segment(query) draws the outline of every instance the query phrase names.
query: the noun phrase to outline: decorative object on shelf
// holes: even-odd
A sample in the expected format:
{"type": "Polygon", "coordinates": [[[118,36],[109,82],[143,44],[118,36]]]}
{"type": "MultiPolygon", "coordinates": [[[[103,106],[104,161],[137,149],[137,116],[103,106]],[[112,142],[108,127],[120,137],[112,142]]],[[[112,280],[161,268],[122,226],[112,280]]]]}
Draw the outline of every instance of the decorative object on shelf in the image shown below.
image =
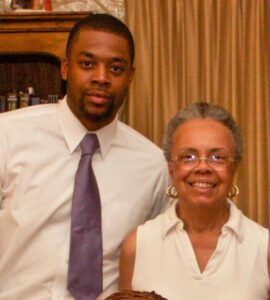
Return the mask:
{"type": "Polygon", "coordinates": [[[1,95],[0,98],[0,113],[3,112],[5,112],[7,110],[6,106],[7,102],[6,101],[6,97],[1,95]]]}
{"type": "Polygon", "coordinates": [[[58,95],[48,95],[48,103],[57,103],[58,101],[58,95]]]}
{"type": "Polygon", "coordinates": [[[17,12],[46,11],[51,11],[52,9],[52,0],[4,0],[5,4],[5,11],[10,12],[15,11],[13,12],[17,12]]]}
{"type": "Polygon", "coordinates": [[[43,0],[43,9],[46,11],[52,11],[52,0],[43,0]]]}
{"type": "Polygon", "coordinates": [[[11,10],[24,9],[33,9],[34,1],[30,0],[11,0],[10,5],[11,10]]]}
{"type": "Polygon", "coordinates": [[[11,92],[13,93],[9,93],[7,97],[7,110],[10,111],[17,109],[18,105],[18,98],[16,92],[11,92]]]}
{"type": "Polygon", "coordinates": [[[29,87],[27,92],[20,91],[18,94],[15,90],[14,92],[10,92],[6,95],[0,95],[0,113],[30,106],[39,104],[58,103],[59,99],[58,95],[54,94],[49,95],[45,98],[47,99],[42,99],[38,96],[34,94],[34,89],[31,87],[29,87]]]}
{"type": "Polygon", "coordinates": [[[19,107],[21,108],[26,107],[30,105],[30,95],[27,93],[20,92],[19,97],[19,107]]]}
{"type": "Polygon", "coordinates": [[[28,11],[35,10],[39,8],[39,0],[4,0],[5,2],[5,10],[8,11],[28,11]]]}

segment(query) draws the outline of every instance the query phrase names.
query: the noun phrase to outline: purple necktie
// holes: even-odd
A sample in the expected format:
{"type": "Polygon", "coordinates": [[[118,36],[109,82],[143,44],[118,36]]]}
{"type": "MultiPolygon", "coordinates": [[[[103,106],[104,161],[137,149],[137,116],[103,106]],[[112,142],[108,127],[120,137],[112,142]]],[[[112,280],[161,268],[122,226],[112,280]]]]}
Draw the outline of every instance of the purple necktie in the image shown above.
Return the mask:
{"type": "Polygon", "coordinates": [[[101,217],[101,207],[99,193],[97,183],[93,171],[91,161],[94,153],[99,146],[98,140],[96,134],[87,134],[82,141],[80,145],[81,149],[81,157],[77,171],[75,181],[71,217],[71,234],[68,277],[68,289],[72,296],[77,300],[95,300],[102,290],[102,240],[101,217]]]}

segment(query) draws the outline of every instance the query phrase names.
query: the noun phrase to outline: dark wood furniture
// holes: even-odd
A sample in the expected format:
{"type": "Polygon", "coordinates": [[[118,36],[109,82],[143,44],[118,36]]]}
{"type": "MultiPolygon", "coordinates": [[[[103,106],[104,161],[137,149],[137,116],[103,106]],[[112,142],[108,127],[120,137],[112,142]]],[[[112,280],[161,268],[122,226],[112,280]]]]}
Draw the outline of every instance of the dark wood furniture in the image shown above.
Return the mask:
{"type": "Polygon", "coordinates": [[[65,51],[66,41],[70,30],[76,21],[90,14],[90,12],[35,12],[31,13],[12,13],[0,14],[0,95],[3,95],[10,91],[25,91],[28,86],[33,86],[38,95],[45,97],[49,94],[57,94],[61,97],[63,94],[63,85],[61,81],[59,70],[61,61],[65,55],[65,51]]]}

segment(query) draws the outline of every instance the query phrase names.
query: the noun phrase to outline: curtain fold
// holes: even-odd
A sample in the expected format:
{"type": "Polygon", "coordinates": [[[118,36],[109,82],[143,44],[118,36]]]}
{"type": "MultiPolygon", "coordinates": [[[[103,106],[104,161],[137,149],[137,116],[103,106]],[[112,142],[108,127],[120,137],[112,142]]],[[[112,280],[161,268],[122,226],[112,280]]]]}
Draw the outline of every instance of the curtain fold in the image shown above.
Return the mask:
{"type": "Polygon", "coordinates": [[[134,35],[136,43],[136,75],[130,91],[126,109],[126,117],[127,123],[145,135],[157,144],[161,144],[163,133],[168,121],[179,109],[192,102],[202,100],[221,105],[228,109],[236,119],[242,128],[244,140],[244,157],[237,174],[236,182],[240,189],[240,196],[235,200],[240,208],[251,218],[266,226],[270,225],[269,183],[270,173],[270,103],[269,93],[270,75],[270,0],[264,0],[155,0],[126,0],[126,21],[134,35]]]}

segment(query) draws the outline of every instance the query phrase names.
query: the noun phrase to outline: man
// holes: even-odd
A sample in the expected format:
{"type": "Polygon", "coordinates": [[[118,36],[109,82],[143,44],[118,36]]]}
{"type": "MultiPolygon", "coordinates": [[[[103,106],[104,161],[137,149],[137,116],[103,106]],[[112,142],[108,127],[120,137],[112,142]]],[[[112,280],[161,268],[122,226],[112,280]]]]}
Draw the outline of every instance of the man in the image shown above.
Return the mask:
{"type": "MultiPolygon", "coordinates": [[[[117,112],[123,102],[133,77],[134,44],[131,34],[127,27],[117,19],[107,14],[93,14],[79,22],[71,31],[67,45],[66,57],[61,66],[62,77],[67,80],[67,96],[57,104],[42,105],[0,114],[0,300],[23,300],[76,299],[69,291],[68,274],[70,270],[71,213],[73,200],[74,180],[81,154],[80,143],[88,133],[95,133],[98,139],[99,147],[92,157],[92,164],[98,187],[101,205],[103,260],[103,290],[97,299],[103,299],[118,290],[118,262],[120,246],[126,235],[133,229],[156,215],[166,207],[165,190],[168,184],[167,168],[161,150],[134,130],[117,120],[117,112]]],[[[81,275],[78,281],[86,276],[81,275]]],[[[93,298],[85,297],[77,300],[93,298]]]]}

